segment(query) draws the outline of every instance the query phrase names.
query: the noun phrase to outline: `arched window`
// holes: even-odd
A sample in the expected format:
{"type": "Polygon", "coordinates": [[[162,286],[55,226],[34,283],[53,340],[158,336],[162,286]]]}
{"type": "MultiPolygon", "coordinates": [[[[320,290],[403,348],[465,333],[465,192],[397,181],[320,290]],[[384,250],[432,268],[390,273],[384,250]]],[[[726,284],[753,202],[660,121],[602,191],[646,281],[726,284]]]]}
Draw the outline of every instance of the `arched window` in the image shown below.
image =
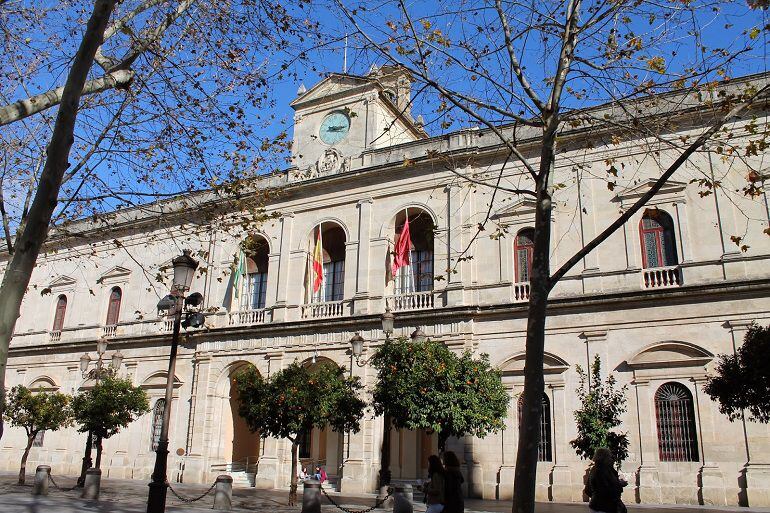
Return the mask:
{"type": "Polygon", "coordinates": [[[699,457],[693,401],[690,391],[682,384],[671,382],[663,385],[658,389],[655,395],[655,406],[657,422],[659,453],[660,460],[672,462],[699,461],[699,457]]]}
{"type": "Polygon", "coordinates": [[[155,404],[153,411],[151,430],[151,450],[155,451],[157,450],[162,428],[163,416],[165,405],[165,399],[158,399],[155,404]]]}
{"type": "MultiPolygon", "coordinates": [[[[406,294],[412,292],[425,292],[432,291],[434,287],[433,259],[434,255],[434,222],[427,212],[416,209],[409,209],[409,234],[410,240],[409,265],[405,265],[399,268],[394,276],[395,294],[406,294]]],[[[406,220],[405,210],[396,217],[396,231],[394,239],[397,243],[403,233],[406,220]]]]}
{"type": "Polygon", "coordinates": [[[114,287],[111,292],[109,299],[106,323],[107,326],[117,325],[119,317],[122,296],[122,292],[120,287],[114,287]]]}
{"type": "MultiPolygon", "coordinates": [[[[552,449],[551,422],[550,401],[547,395],[543,393],[542,402],[542,411],[540,421],[540,438],[538,446],[538,461],[552,461],[552,449]]],[[[521,424],[523,409],[523,394],[518,399],[518,414],[519,428],[521,424]]]]}
{"type": "Polygon", "coordinates": [[[241,310],[248,310],[261,309],[265,308],[266,300],[269,254],[269,250],[267,242],[261,237],[255,236],[248,239],[244,249],[245,257],[245,268],[242,272],[244,273],[240,291],[239,305],[241,310]]]}
{"type": "Polygon", "coordinates": [[[529,281],[531,272],[534,244],[534,229],[527,228],[520,231],[517,235],[514,242],[515,266],[516,282],[520,283],[529,281]]]}
{"type": "Polygon", "coordinates": [[[60,295],[57,300],[55,314],[52,329],[52,331],[61,331],[63,327],[66,312],[67,304],[67,297],[64,295],[60,295]]]}
{"type": "Polygon", "coordinates": [[[643,268],[654,268],[672,266],[678,264],[673,222],[671,218],[666,212],[656,209],[647,209],[640,223],[640,232],[642,248],[643,268]]]}
{"type": "Polygon", "coordinates": [[[307,286],[310,293],[311,302],[340,301],[344,299],[344,288],[346,240],[345,232],[341,226],[331,222],[324,222],[313,230],[312,235],[310,261],[307,286]],[[314,267],[315,247],[320,235],[323,280],[318,290],[313,290],[313,284],[316,277],[314,267]]]}

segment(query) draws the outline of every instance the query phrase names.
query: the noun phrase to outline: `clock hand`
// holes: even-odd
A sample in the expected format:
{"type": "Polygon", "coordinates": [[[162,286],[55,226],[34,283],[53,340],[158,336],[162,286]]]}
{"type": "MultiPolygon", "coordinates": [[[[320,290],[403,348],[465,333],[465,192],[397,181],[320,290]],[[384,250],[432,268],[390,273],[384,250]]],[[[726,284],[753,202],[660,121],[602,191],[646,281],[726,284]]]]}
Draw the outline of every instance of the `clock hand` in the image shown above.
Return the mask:
{"type": "Polygon", "coordinates": [[[330,126],[326,129],[330,132],[337,132],[341,131],[346,127],[343,125],[340,125],[336,126],[330,126]]]}

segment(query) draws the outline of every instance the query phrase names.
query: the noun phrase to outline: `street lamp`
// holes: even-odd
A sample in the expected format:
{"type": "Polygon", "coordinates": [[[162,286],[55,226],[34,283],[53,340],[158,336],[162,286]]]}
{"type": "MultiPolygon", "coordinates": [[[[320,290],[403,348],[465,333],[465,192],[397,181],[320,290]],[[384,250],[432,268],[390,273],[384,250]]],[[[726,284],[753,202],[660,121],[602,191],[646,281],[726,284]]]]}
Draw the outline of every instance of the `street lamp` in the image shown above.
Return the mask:
{"type": "Polygon", "coordinates": [[[196,270],[199,263],[191,257],[190,250],[184,250],[182,254],[172,260],[174,275],[171,294],[161,299],[158,304],[158,311],[167,311],[169,315],[174,315],[173,332],[168,369],[162,422],[160,435],[156,451],[156,459],[149,489],[147,508],[147,513],[163,513],[165,509],[166,496],[168,485],[167,480],[168,436],[177,351],[180,332],[180,327],[201,327],[205,322],[205,316],[197,309],[203,304],[203,296],[197,292],[185,297],[185,292],[189,291],[196,270]]]}
{"type": "MultiPolygon", "coordinates": [[[[88,353],[84,353],[80,358],[80,368],[83,379],[92,379],[98,386],[100,380],[109,377],[115,376],[120,367],[124,356],[119,351],[113,352],[109,366],[105,365],[105,355],[108,343],[106,339],[102,337],[97,342],[97,357],[93,368],[89,368],[92,360],[88,353]]],[[[93,444],[93,437],[91,432],[89,431],[86,443],[84,455],[82,462],[81,473],[77,481],[77,486],[82,487],[85,483],[85,477],[87,469],[91,467],[92,463],[91,455],[93,444]]],[[[97,468],[101,462],[97,461],[97,468]]]]}

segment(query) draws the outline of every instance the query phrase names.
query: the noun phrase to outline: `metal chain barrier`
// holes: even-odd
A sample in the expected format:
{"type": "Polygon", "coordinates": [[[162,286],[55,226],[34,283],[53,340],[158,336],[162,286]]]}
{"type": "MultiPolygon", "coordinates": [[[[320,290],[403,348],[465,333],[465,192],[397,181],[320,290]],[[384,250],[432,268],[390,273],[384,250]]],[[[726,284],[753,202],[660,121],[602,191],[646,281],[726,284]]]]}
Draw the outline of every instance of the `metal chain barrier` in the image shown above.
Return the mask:
{"type": "Polygon", "coordinates": [[[168,488],[172,493],[175,496],[180,500],[185,503],[192,503],[198,501],[202,499],[213,491],[217,483],[216,481],[212,484],[208,490],[201,495],[192,499],[181,496],[178,492],[174,490],[174,489],[168,481],[165,482],[168,488]]]}
{"type": "Polygon", "coordinates": [[[69,488],[63,488],[57,485],[57,484],[51,475],[52,474],[48,474],[49,481],[52,483],[55,488],[59,490],[64,492],[68,492],[73,490],[77,488],[77,483],[76,485],[69,488]]]}
{"type": "Polygon", "coordinates": [[[391,497],[393,490],[392,488],[388,488],[388,492],[386,496],[380,499],[376,499],[375,505],[369,508],[365,509],[358,510],[350,509],[344,507],[338,504],[327,492],[321,485],[320,488],[326,498],[337,508],[346,513],[368,513],[377,508],[381,506],[387,499],[391,497]]]}

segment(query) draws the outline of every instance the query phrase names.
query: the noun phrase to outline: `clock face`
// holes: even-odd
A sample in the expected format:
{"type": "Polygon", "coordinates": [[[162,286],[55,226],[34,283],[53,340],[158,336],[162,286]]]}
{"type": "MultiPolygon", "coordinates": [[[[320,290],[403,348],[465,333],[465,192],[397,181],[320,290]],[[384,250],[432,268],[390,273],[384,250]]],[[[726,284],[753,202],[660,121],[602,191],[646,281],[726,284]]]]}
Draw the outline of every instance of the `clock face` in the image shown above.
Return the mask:
{"type": "Polygon", "coordinates": [[[348,116],[342,112],[332,112],[325,117],[321,124],[319,135],[322,141],[327,144],[334,144],[345,138],[350,128],[350,120],[348,116]]]}

